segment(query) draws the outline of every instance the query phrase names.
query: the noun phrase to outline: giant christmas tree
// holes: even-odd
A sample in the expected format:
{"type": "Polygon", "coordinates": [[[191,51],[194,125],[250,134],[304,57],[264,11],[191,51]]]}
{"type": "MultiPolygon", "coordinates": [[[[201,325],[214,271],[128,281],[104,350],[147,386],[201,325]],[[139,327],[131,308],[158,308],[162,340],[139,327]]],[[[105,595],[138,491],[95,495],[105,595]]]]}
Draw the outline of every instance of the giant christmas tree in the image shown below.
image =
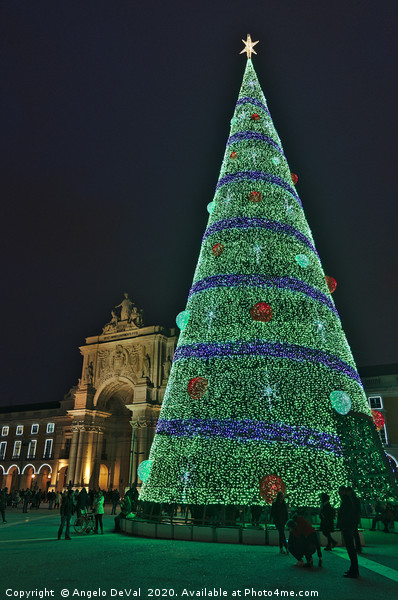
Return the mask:
{"type": "Polygon", "coordinates": [[[141,494],[142,500],[164,503],[250,505],[272,500],[276,490],[283,489],[293,505],[318,505],[320,491],[326,491],[335,499],[339,484],[350,484],[365,498],[385,497],[393,490],[388,465],[376,430],[356,367],[331,295],[335,281],[325,275],[295,187],[298,178],[291,173],[251,60],[254,44],[248,35],[245,49],[248,59],[214,198],[207,207],[210,214],[186,308],[176,319],[181,332],[146,471],[141,494]]]}

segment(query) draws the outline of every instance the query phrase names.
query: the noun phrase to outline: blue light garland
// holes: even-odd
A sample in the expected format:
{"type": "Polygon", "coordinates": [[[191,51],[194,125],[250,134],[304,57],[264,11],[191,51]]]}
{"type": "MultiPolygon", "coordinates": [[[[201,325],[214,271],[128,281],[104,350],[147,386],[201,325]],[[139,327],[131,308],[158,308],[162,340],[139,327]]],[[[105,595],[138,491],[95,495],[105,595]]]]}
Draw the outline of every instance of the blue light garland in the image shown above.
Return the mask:
{"type": "Polygon", "coordinates": [[[243,141],[253,140],[260,141],[264,142],[276,149],[278,152],[284,156],[284,152],[277,142],[274,141],[270,136],[256,132],[252,131],[241,131],[243,132],[238,132],[230,136],[227,141],[227,147],[232,144],[237,143],[243,141]]]}
{"type": "Polygon", "coordinates": [[[263,181],[274,185],[280,187],[290,193],[298,202],[302,206],[301,200],[293,188],[284,180],[272,174],[260,171],[241,171],[243,172],[230,173],[220,178],[216,186],[216,190],[220,189],[225,185],[241,181],[263,181]]]}
{"type": "Polygon", "coordinates": [[[203,236],[202,241],[203,242],[211,235],[230,229],[242,229],[240,230],[259,228],[266,229],[278,233],[283,233],[294,237],[306,246],[317,256],[319,256],[311,240],[298,230],[291,225],[285,223],[254,217],[235,217],[227,219],[223,219],[214,223],[207,228],[203,236]]]}
{"type": "Polygon", "coordinates": [[[241,105],[246,104],[251,104],[262,109],[266,112],[269,117],[271,116],[269,111],[266,105],[262,102],[253,97],[241,97],[243,98],[239,98],[236,104],[236,108],[241,105]]]}
{"type": "Polygon", "coordinates": [[[237,341],[222,343],[202,343],[177,347],[173,358],[173,362],[183,359],[199,358],[200,359],[221,358],[237,356],[267,356],[275,358],[287,359],[300,362],[307,361],[314,363],[319,363],[333,371],[339,372],[362,385],[359,375],[354,368],[338,357],[326,352],[309,347],[286,343],[272,342],[260,340],[254,340],[250,342],[237,341]]]}
{"type": "Polygon", "coordinates": [[[195,294],[211,288],[246,286],[263,288],[270,287],[275,287],[281,289],[286,289],[297,292],[303,293],[315,300],[320,302],[326,306],[338,316],[338,312],[330,298],[315,288],[298,279],[291,277],[275,277],[255,275],[237,274],[221,274],[208,277],[194,283],[191,288],[189,294],[189,298],[195,294]]]}

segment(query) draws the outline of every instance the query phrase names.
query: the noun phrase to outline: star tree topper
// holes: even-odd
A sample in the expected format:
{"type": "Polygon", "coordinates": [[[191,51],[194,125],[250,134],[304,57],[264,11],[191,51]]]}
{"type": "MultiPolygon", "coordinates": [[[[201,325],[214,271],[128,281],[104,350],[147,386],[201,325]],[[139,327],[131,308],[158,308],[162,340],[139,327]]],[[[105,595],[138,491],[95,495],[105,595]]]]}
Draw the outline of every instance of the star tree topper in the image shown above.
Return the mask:
{"type": "Polygon", "coordinates": [[[255,50],[253,48],[258,42],[259,41],[252,42],[250,34],[247,34],[247,39],[245,40],[242,39],[242,41],[245,45],[245,48],[239,53],[242,54],[245,52],[247,53],[247,57],[250,58],[252,53],[257,54],[255,50]]]}

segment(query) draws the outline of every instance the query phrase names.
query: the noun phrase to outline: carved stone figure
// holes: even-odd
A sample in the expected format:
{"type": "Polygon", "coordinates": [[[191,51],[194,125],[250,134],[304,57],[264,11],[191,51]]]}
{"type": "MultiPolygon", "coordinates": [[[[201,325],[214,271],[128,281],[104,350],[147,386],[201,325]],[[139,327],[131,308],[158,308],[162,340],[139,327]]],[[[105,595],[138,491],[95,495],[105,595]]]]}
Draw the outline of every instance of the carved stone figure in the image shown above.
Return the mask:
{"type": "Polygon", "coordinates": [[[120,318],[122,321],[125,320],[130,321],[134,309],[134,314],[136,314],[137,310],[133,303],[130,299],[128,293],[124,293],[124,299],[120,304],[115,306],[115,309],[120,307],[121,309],[121,314],[120,318]]]}
{"type": "Polygon", "coordinates": [[[146,353],[143,358],[143,366],[142,377],[149,377],[150,375],[150,356],[146,353]]]}
{"type": "Polygon", "coordinates": [[[93,363],[91,360],[87,366],[86,366],[84,374],[84,382],[90,385],[94,384],[93,383],[94,373],[93,363]]]}
{"type": "Polygon", "coordinates": [[[144,323],[144,312],[142,308],[138,313],[135,319],[135,323],[138,328],[139,328],[143,327],[144,323]]]}
{"type": "Polygon", "coordinates": [[[93,384],[94,374],[93,362],[91,360],[87,368],[88,370],[88,381],[89,385],[91,385],[93,384]]]}
{"type": "Polygon", "coordinates": [[[170,374],[172,363],[169,355],[166,360],[163,363],[163,377],[164,379],[168,379],[170,374]]]}
{"type": "Polygon", "coordinates": [[[122,346],[117,344],[116,349],[113,358],[113,368],[118,371],[120,371],[126,364],[126,357],[125,352],[122,346]]]}
{"type": "Polygon", "coordinates": [[[138,352],[138,348],[134,345],[131,349],[130,354],[130,363],[132,367],[134,373],[139,374],[139,367],[140,357],[138,352]]]}

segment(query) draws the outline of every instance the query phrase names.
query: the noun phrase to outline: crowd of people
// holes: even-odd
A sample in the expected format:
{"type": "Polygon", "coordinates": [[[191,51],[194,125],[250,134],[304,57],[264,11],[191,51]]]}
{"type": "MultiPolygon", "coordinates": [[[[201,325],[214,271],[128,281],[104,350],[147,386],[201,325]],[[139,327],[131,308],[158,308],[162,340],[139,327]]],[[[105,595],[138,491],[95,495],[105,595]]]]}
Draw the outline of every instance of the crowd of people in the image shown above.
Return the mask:
{"type": "MultiPolygon", "coordinates": [[[[340,486],[338,491],[341,501],[340,506],[337,510],[331,506],[329,494],[325,493],[320,493],[320,530],[328,541],[323,551],[330,552],[338,543],[331,535],[335,529],[334,524],[337,512],[337,520],[336,529],[341,531],[342,536],[350,561],[350,568],[344,573],[344,577],[353,578],[359,578],[358,555],[363,551],[358,530],[361,522],[361,502],[351,486],[340,486]]],[[[293,511],[290,519],[287,518],[288,510],[283,493],[279,492],[271,507],[270,517],[279,533],[279,546],[281,554],[292,554],[297,560],[297,566],[308,568],[313,567],[313,556],[316,551],[318,558],[318,566],[322,568],[322,555],[318,533],[312,525],[309,518],[305,518],[306,509],[293,511]],[[285,536],[285,528],[289,530],[289,540],[285,536]]],[[[378,503],[373,507],[368,508],[374,511],[371,530],[375,530],[375,525],[379,520],[384,524],[384,533],[389,533],[391,524],[398,515],[395,507],[386,503],[378,503]]]]}
{"type": "MultiPolygon", "coordinates": [[[[63,493],[50,490],[46,492],[28,489],[9,492],[7,487],[0,491],[0,512],[3,523],[7,523],[5,516],[7,508],[15,509],[22,508],[22,512],[40,508],[41,503],[48,503],[48,510],[59,509],[61,518],[58,534],[60,540],[65,528],[65,539],[70,541],[70,524],[72,515],[79,517],[91,511],[94,515],[94,534],[103,533],[103,525],[104,503],[112,504],[111,514],[115,515],[120,502],[121,513],[115,518],[115,527],[118,531],[119,519],[138,509],[138,492],[135,484],[126,492],[122,501],[118,489],[111,489],[106,492],[101,490],[73,489],[69,487],[63,493]]],[[[351,486],[341,486],[338,490],[341,502],[338,510],[331,506],[329,494],[320,493],[320,506],[318,512],[320,520],[319,529],[328,541],[323,551],[330,552],[338,543],[331,534],[335,531],[335,519],[337,514],[336,529],[341,531],[350,562],[350,567],[343,576],[356,579],[359,575],[357,555],[363,551],[358,530],[361,520],[361,512],[372,513],[372,523],[371,530],[375,530],[378,521],[383,524],[385,533],[389,533],[391,525],[398,519],[398,507],[386,503],[378,502],[374,505],[361,506],[361,502],[351,486]]],[[[312,525],[311,516],[306,508],[289,510],[283,493],[280,490],[270,508],[269,520],[274,523],[279,535],[279,550],[281,554],[290,554],[297,559],[297,566],[308,568],[313,567],[313,554],[317,553],[319,567],[322,567],[322,556],[319,539],[319,534],[312,525]],[[285,533],[286,528],[290,532],[287,540],[285,533]]],[[[263,506],[251,506],[252,524],[258,526],[263,512],[263,506]]],[[[195,517],[194,507],[189,507],[195,517]]],[[[172,504],[174,512],[176,507],[172,504]]]]}

